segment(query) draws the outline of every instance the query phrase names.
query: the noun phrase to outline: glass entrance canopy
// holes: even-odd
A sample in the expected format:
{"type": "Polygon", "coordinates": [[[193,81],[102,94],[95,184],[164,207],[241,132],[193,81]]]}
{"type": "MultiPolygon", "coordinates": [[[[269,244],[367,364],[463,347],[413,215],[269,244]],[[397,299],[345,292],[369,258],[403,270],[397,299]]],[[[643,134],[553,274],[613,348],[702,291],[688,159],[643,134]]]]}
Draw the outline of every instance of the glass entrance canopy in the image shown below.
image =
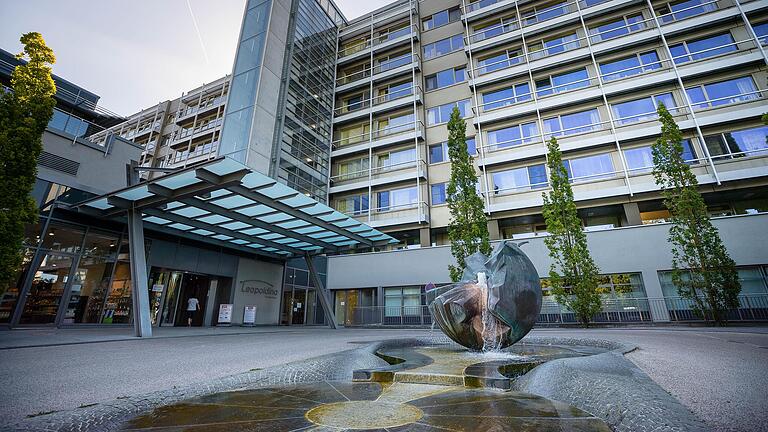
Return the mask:
{"type": "Polygon", "coordinates": [[[147,228],[275,258],[287,258],[333,252],[356,247],[371,247],[397,242],[394,238],[331,208],[230,158],[221,157],[79,203],[73,206],[76,210],[101,218],[122,217],[130,210],[140,211],[147,228]]]}

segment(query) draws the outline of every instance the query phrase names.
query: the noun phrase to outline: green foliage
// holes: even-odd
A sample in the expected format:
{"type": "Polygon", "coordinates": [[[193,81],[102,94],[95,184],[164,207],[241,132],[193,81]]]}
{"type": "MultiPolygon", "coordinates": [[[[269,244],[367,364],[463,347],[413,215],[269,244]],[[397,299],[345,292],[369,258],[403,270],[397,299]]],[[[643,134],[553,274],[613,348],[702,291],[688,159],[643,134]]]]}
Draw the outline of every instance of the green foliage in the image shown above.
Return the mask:
{"type": "Polygon", "coordinates": [[[577,212],[572,190],[556,138],[552,137],[548,143],[548,158],[547,163],[550,173],[550,184],[552,189],[548,194],[543,192],[543,202],[542,213],[545,219],[549,236],[544,239],[552,261],[549,273],[549,282],[557,302],[573,310],[583,325],[588,326],[593,316],[602,309],[602,301],[597,289],[599,282],[599,270],[592,258],[588,249],[586,236],[577,212]]]}
{"type": "Polygon", "coordinates": [[[451,164],[451,176],[446,191],[446,201],[452,218],[448,228],[448,233],[451,244],[451,251],[457,262],[457,266],[449,265],[449,271],[453,281],[459,281],[462,275],[466,257],[478,251],[488,255],[491,251],[487,221],[483,201],[476,191],[477,178],[473,164],[466,145],[466,125],[458,109],[454,107],[447,125],[449,133],[448,144],[448,153],[451,164]]]}
{"type": "Polygon", "coordinates": [[[3,240],[0,244],[0,290],[4,291],[14,276],[21,262],[21,252],[25,225],[36,222],[39,210],[30,195],[35,182],[37,160],[42,150],[42,135],[53,113],[56,88],[51,76],[51,64],[55,62],[53,51],[46,46],[41,34],[32,31],[19,38],[25,49],[16,57],[28,60],[27,64],[16,67],[11,76],[11,91],[4,92],[0,98],[0,170],[0,236],[3,240]]]}
{"type": "Polygon", "coordinates": [[[738,295],[741,289],[735,263],[730,257],[716,229],[709,219],[705,202],[698,190],[698,183],[695,175],[683,158],[682,136],[676,123],[664,105],[660,104],[657,111],[661,125],[661,135],[652,147],[654,167],[653,174],[656,183],[661,189],[665,205],[671,214],[671,225],[668,240],[672,245],[673,265],[672,279],[680,296],[692,300],[695,312],[707,321],[711,320],[720,325],[727,321],[726,310],[738,307],[738,295]]]}

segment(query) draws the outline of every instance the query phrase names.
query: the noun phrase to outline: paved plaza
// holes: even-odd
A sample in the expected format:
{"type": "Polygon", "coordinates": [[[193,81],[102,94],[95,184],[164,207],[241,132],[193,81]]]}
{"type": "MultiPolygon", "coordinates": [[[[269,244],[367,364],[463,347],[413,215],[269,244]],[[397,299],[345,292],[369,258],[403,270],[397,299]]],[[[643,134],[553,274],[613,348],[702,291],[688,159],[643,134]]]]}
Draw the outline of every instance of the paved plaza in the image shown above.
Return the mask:
{"type": "MultiPolygon", "coordinates": [[[[105,404],[158,391],[185,387],[290,363],[358,348],[374,341],[426,337],[432,334],[426,329],[340,329],[285,327],[263,327],[250,329],[233,327],[208,329],[161,329],[155,338],[142,340],[130,337],[130,332],[110,329],[58,330],[17,330],[0,332],[0,368],[3,382],[1,424],[12,424],[34,415],[44,416],[53,411],[77,410],[97,404],[105,404]]],[[[626,356],[665,390],[682,402],[715,431],[764,431],[768,420],[768,406],[764,392],[768,385],[768,329],[759,327],[718,329],[653,327],[649,328],[579,329],[535,329],[532,337],[561,337],[609,340],[638,347],[626,356]]]]}

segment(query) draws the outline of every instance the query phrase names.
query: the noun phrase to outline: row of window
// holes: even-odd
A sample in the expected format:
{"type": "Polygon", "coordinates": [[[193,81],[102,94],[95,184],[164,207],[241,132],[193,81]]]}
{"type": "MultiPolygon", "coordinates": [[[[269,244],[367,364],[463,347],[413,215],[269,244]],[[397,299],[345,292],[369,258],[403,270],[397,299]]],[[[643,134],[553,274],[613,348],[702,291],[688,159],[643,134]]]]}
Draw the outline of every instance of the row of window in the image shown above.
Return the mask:
{"type": "Polygon", "coordinates": [[[367,193],[344,197],[335,201],[335,208],[340,212],[353,215],[361,215],[371,210],[378,212],[384,212],[402,210],[413,208],[418,202],[418,191],[415,185],[408,187],[376,192],[375,194],[377,207],[369,210],[369,197],[367,193]]]}

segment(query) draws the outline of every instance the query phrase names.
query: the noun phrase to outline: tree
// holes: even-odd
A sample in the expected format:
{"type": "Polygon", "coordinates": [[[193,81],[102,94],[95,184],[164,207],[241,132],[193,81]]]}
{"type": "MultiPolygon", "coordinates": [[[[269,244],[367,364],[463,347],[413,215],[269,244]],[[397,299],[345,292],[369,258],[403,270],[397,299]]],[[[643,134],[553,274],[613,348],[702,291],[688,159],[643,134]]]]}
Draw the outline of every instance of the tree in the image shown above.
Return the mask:
{"type": "Polygon", "coordinates": [[[599,270],[589,252],[585,233],[578,215],[567,171],[562,160],[562,155],[556,138],[552,137],[548,143],[548,158],[547,163],[550,173],[550,183],[552,190],[548,193],[543,193],[543,204],[542,211],[549,235],[544,240],[552,260],[549,272],[549,282],[557,302],[573,310],[582,324],[588,326],[593,316],[602,309],[602,300],[597,290],[599,282],[599,270]]]}
{"type": "Polygon", "coordinates": [[[721,325],[727,321],[727,310],[739,306],[738,297],[741,287],[734,261],[730,257],[716,229],[709,218],[705,202],[698,189],[698,182],[690,167],[683,159],[682,135],[678,126],[664,105],[660,104],[657,111],[661,125],[661,134],[652,148],[654,168],[652,172],[656,183],[661,189],[665,205],[671,214],[671,224],[668,240],[672,245],[672,281],[681,297],[689,299],[693,302],[694,311],[705,320],[721,325]]]}
{"type": "Polygon", "coordinates": [[[462,275],[466,257],[478,251],[487,255],[491,252],[488,229],[483,200],[477,193],[477,178],[473,164],[466,145],[466,125],[458,108],[454,107],[447,127],[449,132],[448,145],[448,154],[451,165],[451,173],[446,192],[446,200],[451,216],[451,221],[448,228],[448,233],[451,244],[451,251],[457,262],[457,266],[449,265],[450,278],[455,282],[460,280],[462,275]]]}
{"type": "Polygon", "coordinates": [[[32,32],[23,35],[20,40],[24,47],[18,58],[27,60],[26,64],[18,65],[11,74],[11,90],[2,92],[0,99],[0,172],[0,265],[0,288],[3,292],[21,265],[21,254],[25,225],[37,222],[39,210],[30,195],[36,179],[37,161],[42,151],[42,135],[53,113],[56,89],[52,78],[50,65],[55,62],[54,53],[45,43],[40,33],[32,32]]]}

